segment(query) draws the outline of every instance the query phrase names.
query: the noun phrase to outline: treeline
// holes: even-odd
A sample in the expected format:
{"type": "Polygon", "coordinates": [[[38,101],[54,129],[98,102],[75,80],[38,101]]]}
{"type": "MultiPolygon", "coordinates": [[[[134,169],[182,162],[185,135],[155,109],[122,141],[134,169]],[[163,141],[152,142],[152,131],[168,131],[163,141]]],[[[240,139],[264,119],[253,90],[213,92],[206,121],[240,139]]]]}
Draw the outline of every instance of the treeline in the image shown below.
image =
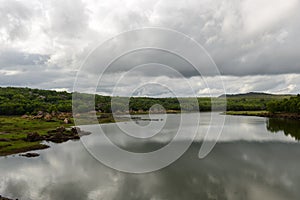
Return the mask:
{"type": "MultiPolygon", "coordinates": [[[[1,88],[0,86],[0,115],[11,115],[36,114],[40,111],[51,113],[54,112],[72,112],[72,94],[67,92],[60,92],[49,90],[45,90],[26,88],[17,88],[13,87],[1,88]]],[[[113,107],[117,111],[123,111],[127,110],[135,112],[143,111],[147,111],[156,104],[161,105],[164,109],[178,111],[183,107],[185,110],[190,111],[197,110],[196,102],[192,99],[188,98],[183,98],[180,104],[177,98],[160,98],[132,97],[130,99],[122,97],[113,97],[97,95],[74,93],[75,97],[75,101],[73,101],[73,105],[77,112],[87,112],[95,110],[100,112],[111,113],[113,107]]],[[[197,105],[207,112],[210,108],[210,98],[203,98],[203,100],[197,105]]]]}
{"type": "Polygon", "coordinates": [[[165,110],[168,111],[189,111],[187,112],[196,111],[211,111],[211,98],[197,98],[199,99],[191,98],[160,98],[138,97],[113,97],[97,95],[93,96],[94,95],[75,93],[74,94],[75,97],[73,101],[74,109],[76,113],[86,112],[94,110],[105,113],[118,112],[146,112],[152,110],[157,112],[165,110]]]}
{"type": "MultiPolygon", "coordinates": [[[[80,113],[83,112],[96,111],[105,113],[118,112],[118,111],[123,112],[127,111],[132,112],[145,112],[151,109],[158,111],[163,108],[168,111],[200,111],[211,111],[212,107],[216,110],[220,110],[224,111],[225,105],[224,95],[218,98],[199,98],[195,100],[194,98],[157,98],[135,97],[128,98],[122,97],[113,97],[98,95],[83,94],[79,93],[74,93],[75,99],[73,103],[75,111],[80,113]]],[[[39,111],[51,113],[54,112],[72,112],[72,93],[26,88],[16,88],[12,87],[2,88],[0,86],[0,115],[12,115],[35,114],[39,111]]],[[[283,100],[283,97],[274,95],[254,95],[252,94],[248,96],[244,94],[241,96],[231,96],[226,99],[227,106],[227,110],[234,111],[255,111],[268,109],[272,112],[280,112],[284,111],[289,112],[299,112],[299,96],[283,100]]]]}
{"type": "Polygon", "coordinates": [[[270,100],[269,98],[227,98],[227,110],[230,111],[257,111],[266,110],[267,104],[270,100]]]}
{"type": "Polygon", "coordinates": [[[286,97],[284,100],[278,101],[272,101],[267,104],[267,110],[272,113],[282,112],[289,113],[295,113],[300,114],[300,97],[299,93],[296,97],[292,97],[288,99],[286,97]]]}
{"type": "Polygon", "coordinates": [[[0,115],[16,115],[31,114],[35,114],[39,111],[43,111],[51,113],[52,112],[70,112],[72,109],[72,94],[65,92],[58,92],[49,90],[45,90],[25,88],[18,88],[8,87],[6,88],[0,88],[0,115]]]}
{"type": "MultiPolygon", "coordinates": [[[[199,98],[195,100],[194,98],[159,98],[137,97],[126,98],[124,97],[114,97],[98,95],[94,95],[78,93],[74,93],[75,99],[73,102],[74,108],[76,112],[87,112],[95,110],[99,112],[107,113],[111,113],[113,108],[114,112],[120,111],[121,112],[127,111],[134,112],[145,112],[151,109],[158,111],[162,108],[168,111],[198,111],[199,109],[202,111],[211,111],[211,98],[199,98]]],[[[22,114],[34,115],[41,111],[50,113],[57,112],[72,112],[72,93],[64,92],[60,92],[49,90],[45,90],[26,88],[19,88],[11,87],[1,88],[0,86],[0,115],[24,115],[22,114]]],[[[215,108],[222,107],[224,103],[223,102],[218,105],[214,105],[215,108]]]]}

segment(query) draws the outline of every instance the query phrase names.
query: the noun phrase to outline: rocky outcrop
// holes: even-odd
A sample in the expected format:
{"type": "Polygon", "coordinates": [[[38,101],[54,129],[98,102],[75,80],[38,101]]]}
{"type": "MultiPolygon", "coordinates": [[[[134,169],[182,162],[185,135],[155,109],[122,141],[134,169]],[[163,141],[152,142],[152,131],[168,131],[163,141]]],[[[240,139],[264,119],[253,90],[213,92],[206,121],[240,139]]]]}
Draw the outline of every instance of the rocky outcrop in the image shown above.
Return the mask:
{"type": "Polygon", "coordinates": [[[56,129],[48,131],[46,135],[41,135],[35,132],[33,133],[28,133],[26,138],[25,141],[32,142],[41,141],[46,140],[44,141],[49,141],[57,143],[61,143],[66,141],[76,139],[80,139],[80,136],[86,135],[90,134],[90,132],[86,132],[77,127],[74,127],[70,129],[66,129],[65,127],[61,126],[62,127],[57,127],[56,129]]]}
{"type": "Polygon", "coordinates": [[[37,157],[41,154],[35,153],[26,153],[24,154],[20,154],[20,156],[31,158],[32,157],[37,157]]]}
{"type": "Polygon", "coordinates": [[[0,138],[0,142],[10,142],[12,140],[5,138],[0,138]]]}
{"type": "Polygon", "coordinates": [[[22,119],[26,119],[30,118],[30,116],[25,114],[26,115],[22,115],[21,117],[22,119]]]}
{"type": "Polygon", "coordinates": [[[23,119],[38,119],[47,121],[51,122],[52,121],[60,120],[64,122],[65,124],[69,124],[73,122],[71,121],[72,113],[67,113],[63,112],[59,113],[54,112],[50,113],[41,111],[38,111],[36,115],[24,115],[20,117],[23,119]]]}
{"type": "Polygon", "coordinates": [[[42,137],[36,132],[32,132],[34,133],[28,133],[25,141],[30,142],[34,142],[42,140],[42,137]]]}
{"type": "Polygon", "coordinates": [[[44,119],[47,121],[51,121],[52,119],[52,115],[48,113],[47,112],[44,116],[44,119]]]}
{"type": "Polygon", "coordinates": [[[67,113],[63,112],[56,115],[58,116],[56,116],[59,120],[63,120],[67,118],[71,118],[72,117],[72,113],[67,113]]]}
{"type": "Polygon", "coordinates": [[[34,119],[43,119],[44,115],[43,111],[38,111],[37,115],[32,118],[34,119]]]}
{"type": "Polygon", "coordinates": [[[67,118],[65,118],[64,121],[65,124],[69,124],[70,122],[71,121],[67,118]]]}
{"type": "MultiPolygon", "coordinates": [[[[11,199],[3,197],[0,195],[0,200],[14,200],[12,199],[11,199]]],[[[19,199],[14,199],[17,200],[19,199]]]]}

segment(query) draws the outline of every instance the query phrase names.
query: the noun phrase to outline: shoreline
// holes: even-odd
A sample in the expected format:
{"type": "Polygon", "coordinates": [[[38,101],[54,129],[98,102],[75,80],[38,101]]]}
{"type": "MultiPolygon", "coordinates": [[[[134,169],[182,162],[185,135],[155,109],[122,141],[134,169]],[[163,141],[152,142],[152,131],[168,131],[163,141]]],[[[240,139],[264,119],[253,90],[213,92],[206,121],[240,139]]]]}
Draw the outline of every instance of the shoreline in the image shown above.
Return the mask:
{"type": "MultiPolygon", "coordinates": [[[[15,155],[29,152],[37,150],[41,150],[49,148],[48,145],[43,143],[44,141],[49,142],[60,143],[65,142],[71,140],[76,140],[80,139],[80,136],[87,135],[89,134],[83,131],[78,128],[74,127],[73,118],[69,118],[71,122],[68,124],[63,123],[62,121],[57,119],[50,121],[45,120],[41,119],[35,119],[29,118],[25,119],[20,116],[0,116],[0,126],[2,124],[7,125],[0,128],[0,157],[15,155]]],[[[228,111],[221,114],[241,116],[251,116],[273,118],[277,118],[295,120],[300,120],[300,114],[284,113],[270,113],[266,111],[228,111]]],[[[98,118],[98,122],[101,124],[119,122],[115,121],[110,113],[102,113],[98,118]]],[[[135,116],[146,114],[144,113],[134,113],[135,116]]],[[[179,114],[174,112],[169,113],[170,114],[179,114]]],[[[135,120],[135,117],[131,118],[135,120]]]]}
{"type": "MultiPolygon", "coordinates": [[[[64,116],[61,119],[56,116],[52,116],[48,113],[44,113],[37,116],[0,116],[0,157],[15,155],[30,157],[33,152],[36,156],[36,153],[31,151],[42,150],[50,147],[42,142],[47,142],[62,143],[71,140],[79,140],[81,136],[87,135],[91,133],[83,131],[79,128],[75,127],[74,120],[71,113],[59,113],[64,116]],[[67,123],[65,123],[67,119],[67,123]]],[[[114,123],[121,121],[125,121],[129,119],[114,119],[111,113],[99,113],[97,116],[98,122],[99,124],[114,123]]],[[[89,114],[86,119],[85,119],[83,114],[83,124],[89,123],[89,114]]],[[[135,116],[146,114],[141,112],[131,113],[131,115],[137,115],[135,116]]],[[[172,111],[168,114],[175,113],[175,112],[172,111]]],[[[135,117],[131,118],[134,120],[135,117]]]]}
{"type": "MultiPolygon", "coordinates": [[[[0,200],[12,200],[14,199],[7,198],[0,195],[0,200]]],[[[16,200],[18,200],[17,198],[16,200]]]]}
{"type": "Polygon", "coordinates": [[[295,120],[300,120],[300,114],[292,113],[271,113],[267,111],[228,111],[223,114],[229,115],[244,116],[255,116],[259,117],[276,118],[284,119],[295,120]]]}
{"type": "MultiPolygon", "coordinates": [[[[56,115],[49,116],[51,115],[49,113],[45,113],[38,116],[0,116],[0,157],[3,157],[11,155],[16,155],[21,153],[25,153],[37,150],[40,150],[49,148],[48,144],[44,144],[45,140],[47,142],[61,143],[70,140],[76,140],[80,139],[80,136],[91,134],[80,130],[82,129],[75,127],[71,113],[60,113],[60,115],[64,115],[61,119],[56,115]]],[[[111,122],[111,118],[103,118],[102,120],[106,122],[106,123],[111,122]]],[[[98,123],[101,123],[100,119],[98,123]]]]}
{"type": "MultiPolygon", "coordinates": [[[[42,143],[45,142],[62,143],[71,140],[78,140],[82,136],[91,134],[90,132],[86,132],[77,127],[73,127],[70,129],[66,129],[65,127],[61,126],[47,132],[47,134],[43,134],[43,135],[36,132],[32,132],[27,134],[26,138],[19,139],[25,144],[28,144],[28,146],[21,147],[9,148],[3,151],[3,147],[10,147],[14,145],[14,140],[8,140],[5,142],[10,142],[10,144],[6,146],[5,145],[0,148],[0,157],[3,156],[7,156],[17,154],[19,154],[19,156],[32,157],[36,157],[30,155],[35,154],[38,156],[40,155],[32,152],[30,153],[27,152],[38,150],[46,149],[50,147],[46,144],[42,143]],[[23,153],[25,154],[20,154],[23,153]]],[[[16,140],[15,144],[16,143],[21,142],[16,140]]],[[[3,143],[3,139],[1,139],[2,141],[3,143]]]]}

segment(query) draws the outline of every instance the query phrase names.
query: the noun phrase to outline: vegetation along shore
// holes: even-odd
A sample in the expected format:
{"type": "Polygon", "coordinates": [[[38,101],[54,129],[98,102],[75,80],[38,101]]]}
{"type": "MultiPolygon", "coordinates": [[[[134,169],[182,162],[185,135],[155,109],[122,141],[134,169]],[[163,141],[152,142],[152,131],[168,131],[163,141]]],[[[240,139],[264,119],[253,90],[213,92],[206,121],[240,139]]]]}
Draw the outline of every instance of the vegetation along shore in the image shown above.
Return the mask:
{"type": "MultiPolygon", "coordinates": [[[[63,142],[68,140],[79,139],[79,136],[88,134],[74,127],[73,114],[81,114],[91,112],[90,107],[96,108],[96,113],[99,123],[110,123],[116,121],[112,115],[111,101],[112,97],[107,96],[95,95],[95,105],[86,105],[86,99],[92,96],[88,94],[79,94],[76,113],[72,113],[72,93],[26,88],[18,88],[8,87],[6,88],[0,88],[0,156],[4,156],[14,154],[21,153],[33,150],[48,148],[44,141],[59,142],[63,142]]],[[[300,96],[284,95],[275,95],[260,93],[246,93],[248,94],[230,95],[226,95],[227,106],[227,110],[226,114],[235,115],[249,115],[276,118],[300,119],[300,96]]],[[[126,98],[118,96],[119,100],[114,107],[116,112],[123,114],[147,114],[152,107],[158,104],[163,106],[168,113],[192,112],[197,111],[198,108],[193,106],[191,98],[180,98],[183,103],[183,109],[177,98],[159,98],[131,97],[129,103],[129,113],[126,109],[126,98]]],[[[210,111],[211,107],[211,98],[202,97],[198,99],[198,106],[201,111],[210,111]]],[[[213,98],[217,102],[225,97],[225,95],[213,98]]],[[[24,156],[34,157],[37,154],[29,154],[24,156]]],[[[158,107],[154,112],[161,113],[158,107]]],[[[220,102],[220,109],[223,105],[220,102]]]]}

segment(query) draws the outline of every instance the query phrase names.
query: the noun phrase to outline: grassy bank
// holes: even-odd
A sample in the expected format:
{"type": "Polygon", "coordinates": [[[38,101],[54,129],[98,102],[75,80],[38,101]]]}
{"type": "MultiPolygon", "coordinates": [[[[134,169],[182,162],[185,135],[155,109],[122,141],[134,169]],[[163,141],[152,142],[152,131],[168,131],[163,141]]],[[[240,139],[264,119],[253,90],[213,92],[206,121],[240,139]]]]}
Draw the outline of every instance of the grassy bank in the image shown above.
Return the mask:
{"type": "MultiPolygon", "coordinates": [[[[71,121],[67,124],[62,119],[52,118],[51,120],[39,119],[33,119],[32,117],[24,118],[20,116],[0,116],[0,156],[3,156],[20,153],[28,151],[48,148],[49,147],[41,142],[46,138],[50,138],[50,132],[55,131],[59,127],[63,127],[67,129],[74,125],[72,118],[68,121],[71,121]],[[28,135],[33,133],[37,133],[39,138],[34,141],[28,141],[28,135]]],[[[51,133],[52,140],[64,140],[67,138],[73,139],[70,131],[65,131],[61,134],[51,133]],[[58,136],[60,138],[54,138],[58,136]]],[[[111,114],[105,114],[98,118],[99,123],[111,123],[115,121],[111,114]]],[[[72,135],[74,139],[76,135],[72,135]]]]}
{"type": "Polygon", "coordinates": [[[300,120],[300,114],[294,113],[289,113],[283,112],[273,113],[266,111],[228,111],[224,113],[227,115],[233,115],[250,116],[256,116],[261,117],[276,118],[289,119],[296,120],[300,120]]]}
{"type": "Polygon", "coordinates": [[[236,115],[251,116],[264,116],[268,114],[270,112],[266,111],[228,111],[224,114],[229,115],[236,115]]]}
{"type": "MultiPolygon", "coordinates": [[[[66,131],[63,134],[64,138],[62,138],[61,134],[57,134],[61,138],[52,138],[57,136],[55,134],[49,135],[52,132],[58,128],[58,127],[69,128],[74,125],[73,120],[69,114],[69,123],[67,124],[61,119],[54,117],[50,120],[46,120],[43,118],[38,119],[31,117],[23,118],[20,116],[0,116],[0,156],[3,156],[20,153],[32,150],[35,150],[47,148],[49,147],[41,142],[45,140],[48,141],[65,141],[69,139],[79,139],[74,135],[67,135],[70,133],[66,131]],[[33,133],[38,134],[39,139],[32,141],[28,141],[28,135],[33,133]]],[[[267,111],[228,111],[224,114],[230,115],[234,115],[255,116],[263,117],[278,118],[293,119],[300,120],[300,114],[284,113],[271,113],[267,111]]],[[[120,117],[121,118],[115,120],[111,113],[97,113],[98,121],[100,123],[112,123],[118,121],[123,121],[129,119],[120,117]]],[[[87,117],[82,116],[83,124],[89,124],[90,119],[88,114],[87,117]]],[[[134,114],[147,114],[148,112],[143,113],[131,113],[134,114]]],[[[178,113],[176,112],[167,112],[170,113],[178,113]]]]}
{"type": "Polygon", "coordinates": [[[41,144],[41,141],[30,142],[26,141],[27,135],[29,133],[35,132],[41,135],[46,135],[48,131],[50,131],[58,127],[62,126],[67,128],[73,125],[72,123],[68,124],[64,124],[64,122],[60,120],[56,120],[46,121],[42,119],[24,119],[19,116],[0,116],[0,156],[3,156],[18,153],[25,152],[31,150],[43,149],[48,147],[47,145],[41,144]]]}

